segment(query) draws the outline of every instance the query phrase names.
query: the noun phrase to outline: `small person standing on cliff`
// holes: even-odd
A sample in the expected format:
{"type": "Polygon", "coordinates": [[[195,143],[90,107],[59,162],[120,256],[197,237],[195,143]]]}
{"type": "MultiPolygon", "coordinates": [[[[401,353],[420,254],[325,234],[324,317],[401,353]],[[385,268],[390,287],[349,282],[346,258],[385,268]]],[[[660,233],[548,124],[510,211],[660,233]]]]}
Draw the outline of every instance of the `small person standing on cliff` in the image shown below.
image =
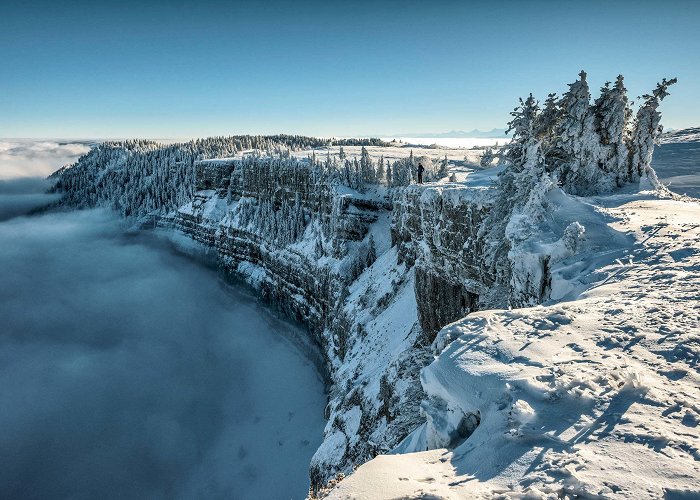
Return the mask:
{"type": "Polygon", "coordinates": [[[419,162],[417,169],[417,182],[418,184],[422,184],[423,182],[423,173],[425,169],[423,166],[423,164],[419,162]]]}

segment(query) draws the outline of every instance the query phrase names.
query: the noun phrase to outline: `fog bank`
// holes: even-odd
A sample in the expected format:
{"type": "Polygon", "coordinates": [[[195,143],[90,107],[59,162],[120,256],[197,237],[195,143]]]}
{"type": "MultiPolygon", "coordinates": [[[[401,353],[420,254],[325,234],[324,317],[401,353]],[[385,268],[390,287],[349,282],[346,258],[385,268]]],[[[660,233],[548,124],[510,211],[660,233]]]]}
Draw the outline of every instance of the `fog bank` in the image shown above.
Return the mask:
{"type": "MultiPolygon", "coordinates": [[[[286,337],[301,333],[275,317],[244,293],[221,284],[214,272],[165,249],[165,244],[143,235],[125,235],[118,222],[107,212],[95,210],[16,218],[16,209],[12,218],[0,223],[0,359],[0,498],[303,498],[308,491],[307,466],[322,437],[324,397],[322,380],[309,360],[286,337]]],[[[0,220],[10,218],[5,199],[0,205],[0,220]]],[[[0,193],[0,200],[17,194],[0,193]]]]}
{"type": "Polygon", "coordinates": [[[61,142],[53,140],[9,139],[0,139],[0,180],[22,177],[45,177],[61,167],[75,162],[79,157],[90,150],[89,142],[61,142]]]}

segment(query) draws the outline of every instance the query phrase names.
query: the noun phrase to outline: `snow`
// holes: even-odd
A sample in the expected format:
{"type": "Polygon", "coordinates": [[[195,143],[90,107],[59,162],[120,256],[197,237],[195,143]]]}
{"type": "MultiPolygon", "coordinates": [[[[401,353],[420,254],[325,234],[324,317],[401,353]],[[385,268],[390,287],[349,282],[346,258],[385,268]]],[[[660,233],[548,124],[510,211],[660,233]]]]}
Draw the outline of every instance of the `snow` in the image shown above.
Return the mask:
{"type": "Polygon", "coordinates": [[[694,127],[696,128],[691,128],[673,131],[662,134],[659,141],[662,144],[686,143],[695,142],[700,142],[700,127],[694,127]]]}
{"type": "Polygon", "coordinates": [[[559,498],[565,495],[592,498],[642,498],[669,495],[700,496],[700,373],[700,204],[660,198],[646,191],[585,199],[567,198],[571,203],[560,203],[558,217],[581,218],[590,242],[581,262],[567,279],[579,283],[564,302],[519,309],[479,311],[442,329],[434,345],[439,357],[421,372],[426,421],[397,448],[398,454],[378,456],[337,485],[328,498],[492,498],[498,494],[510,498],[559,498]],[[460,434],[459,423],[478,416],[480,424],[465,440],[460,434]]]}
{"type": "Polygon", "coordinates": [[[652,164],[660,180],[672,191],[679,194],[700,198],[700,142],[696,141],[665,143],[655,148],[652,164]]]}
{"type": "Polygon", "coordinates": [[[398,137],[396,138],[382,138],[383,141],[388,142],[397,141],[409,145],[438,146],[438,148],[448,148],[453,149],[457,148],[470,149],[476,147],[483,147],[501,145],[506,143],[510,140],[504,137],[498,138],[441,138],[419,137],[398,137]]]}
{"type": "MultiPolygon", "coordinates": [[[[339,485],[333,494],[377,497],[363,485],[385,483],[388,498],[404,495],[473,496],[637,496],[662,495],[661,483],[675,491],[697,486],[697,358],[697,208],[696,204],[652,190],[653,172],[648,168],[658,123],[657,101],[647,102],[636,138],[634,173],[628,176],[626,148],[602,147],[593,123],[584,73],[568,106],[566,162],[546,171],[540,143],[530,135],[536,115],[533,102],[500,167],[480,168],[481,149],[408,145],[317,147],[321,142],[287,143],[264,142],[256,153],[212,142],[205,155],[221,154],[219,159],[199,161],[208,171],[185,177],[180,168],[174,170],[193,190],[213,185],[219,188],[186,193],[181,182],[163,184],[168,199],[157,201],[181,229],[207,245],[222,247],[220,265],[270,295],[299,317],[316,319],[330,380],[324,441],[310,462],[313,491],[380,453],[394,452],[368,463],[339,485]],[[430,346],[436,328],[472,308],[454,308],[425,333],[425,312],[416,301],[417,271],[435,273],[478,296],[479,308],[544,304],[516,310],[483,310],[445,328],[430,346]],[[423,185],[409,185],[409,157],[435,171],[447,157],[449,175],[423,185]],[[366,154],[392,162],[393,188],[371,183],[366,154]],[[245,157],[226,194],[226,175],[214,168],[245,157]],[[325,163],[327,157],[361,159],[355,172],[325,163]],[[392,461],[413,472],[390,480],[392,461]],[[678,379],[689,394],[679,404],[678,379]],[[644,468],[653,463],[664,469],[651,473],[644,468]],[[259,155],[279,151],[278,160],[259,155]],[[315,202],[314,188],[324,192],[315,202]],[[641,460],[623,458],[630,453],[641,460]]],[[[692,186],[696,163],[669,162],[658,174],[674,188],[692,186]]],[[[149,189],[131,196],[136,214],[148,213],[153,177],[135,154],[131,167],[149,189]]],[[[622,145],[624,120],[610,121],[606,129],[614,144],[622,145]]],[[[623,101],[611,98],[610,114],[625,119],[623,101]]],[[[88,176],[105,172],[102,160],[84,165],[88,176]]],[[[81,176],[65,178],[81,193],[81,176]]],[[[437,310],[453,296],[428,303],[437,310]]],[[[105,199],[118,192],[119,175],[105,199]]],[[[560,136],[550,132],[546,140],[558,143],[560,136]]],[[[110,170],[120,157],[109,153],[110,170]]]]}

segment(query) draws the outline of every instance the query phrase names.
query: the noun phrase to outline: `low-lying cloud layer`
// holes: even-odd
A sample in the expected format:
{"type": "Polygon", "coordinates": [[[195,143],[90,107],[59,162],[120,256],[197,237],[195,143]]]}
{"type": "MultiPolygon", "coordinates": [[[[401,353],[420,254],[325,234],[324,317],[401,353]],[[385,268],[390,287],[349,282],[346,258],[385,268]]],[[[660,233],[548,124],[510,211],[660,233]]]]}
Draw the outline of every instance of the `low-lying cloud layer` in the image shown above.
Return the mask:
{"type": "Polygon", "coordinates": [[[48,194],[47,191],[51,186],[51,182],[44,178],[25,177],[16,179],[4,180],[0,180],[0,222],[28,213],[35,209],[46,206],[60,199],[60,195],[56,194],[48,194]]]}
{"type": "Polygon", "coordinates": [[[86,142],[67,142],[28,140],[14,140],[0,139],[0,180],[22,177],[45,177],[61,167],[75,162],[79,157],[90,150],[90,144],[86,142]]]}
{"type": "Polygon", "coordinates": [[[299,332],[273,317],[252,300],[218,282],[215,273],[169,251],[166,245],[139,235],[127,236],[109,214],[97,210],[29,217],[17,217],[0,223],[0,388],[0,498],[301,498],[307,493],[307,465],[322,436],[324,396],[322,383],[311,363],[283,337],[299,332]]]}

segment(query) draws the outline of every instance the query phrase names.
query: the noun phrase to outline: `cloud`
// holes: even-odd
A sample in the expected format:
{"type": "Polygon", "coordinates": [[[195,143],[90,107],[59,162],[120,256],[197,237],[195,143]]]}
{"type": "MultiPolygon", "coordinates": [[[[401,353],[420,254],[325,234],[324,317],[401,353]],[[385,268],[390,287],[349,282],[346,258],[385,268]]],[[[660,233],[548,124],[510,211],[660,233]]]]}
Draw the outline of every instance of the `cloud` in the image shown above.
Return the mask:
{"type": "MultiPolygon", "coordinates": [[[[119,222],[102,210],[85,210],[11,219],[0,223],[0,380],[2,391],[0,418],[0,498],[261,498],[304,497],[307,486],[307,465],[321,438],[325,397],[317,372],[300,350],[286,340],[303,333],[274,317],[249,297],[220,283],[214,272],[172,251],[170,244],[150,235],[125,233],[119,222]]],[[[0,185],[0,200],[8,191],[24,189],[0,185]]]]}
{"type": "Polygon", "coordinates": [[[0,222],[19,216],[28,214],[36,209],[50,204],[60,199],[60,194],[48,194],[47,190],[51,187],[52,183],[45,178],[27,177],[15,179],[0,180],[0,222]]]}
{"type": "Polygon", "coordinates": [[[82,155],[88,152],[91,146],[89,142],[64,142],[29,140],[0,140],[0,180],[21,177],[45,177],[61,167],[73,163],[82,155]]]}

